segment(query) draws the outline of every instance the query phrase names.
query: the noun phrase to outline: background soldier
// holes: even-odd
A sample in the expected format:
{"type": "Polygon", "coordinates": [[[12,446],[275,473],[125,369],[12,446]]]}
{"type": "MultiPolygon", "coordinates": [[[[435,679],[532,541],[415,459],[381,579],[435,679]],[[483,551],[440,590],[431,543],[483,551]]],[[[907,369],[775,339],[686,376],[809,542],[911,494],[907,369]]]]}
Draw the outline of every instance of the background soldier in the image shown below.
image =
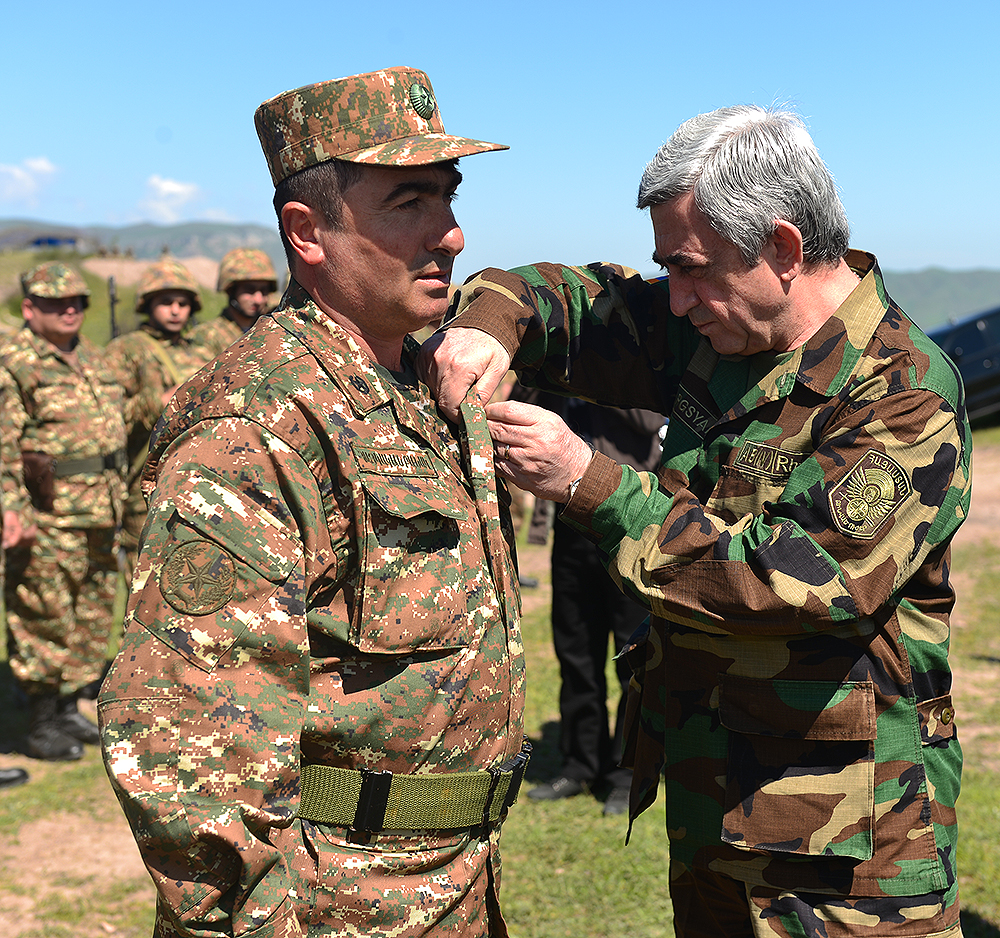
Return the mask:
{"type": "Polygon", "coordinates": [[[121,532],[122,565],[129,583],[134,569],[138,542],[146,517],[146,504],[140,488],[141,474],[148,451],[150,434],[164,407],[179,385],[208,360],[203,350],[195,347],[186,332],[190,319],[201,307],[198,284],[185,266],[168,256],[144,270],[137,287],[136,312],[149,318],[136,329],[114,340],[107,347],[107,362],[117,375],[126,395],[124,411],[128,437],[128,492],[121,532]]]}
{"type": "Polygon", "coordinates": [[[124,496],[125,434],[122,412],[122,390],[96,347],[79,334],[90,292],[79,272],[61,262],[42,263],[22,276],[22,312],[27,325],[0,351],[0,378],[7,390],[0,399],[5,529],[10,531],[5,595],[8,627],[12,641],[11,668],[30,704],[29,755],[44,759],[76,759],[82,755],[81,742],[97,743],[97,728],[77,710],[77,692],[100,676],[109,640],[118,575],[114,544],[124,496]]]}
{"type": "Polygon", "coordinates": [[[462,430],[446,423],[412,369],[417,345],[408,335],[444,315],[454,259],[465,245],[450,204],[461,178],[456,158],[502,147],[446,134],[427,75],[414,69],[396,68],[294,89],[259,106],[257,129],[276,188],[275,203],[293,277],[280,305],[182,388],[166,408],[144,475],[150,513],[133,585],[123,645],[99,697],[106,764],[159,893],[157,935],[389,935],[505,935],[497,900],[499,828],[523,776],[523,663],[512,527],[495,490],[491,444],[481,407],[465,409],[462,430]]]}
{"type": "MultiPolygon", "coordinates": [[[[13,530],[8,532],[3,523],[2,499],[2,486],[0,486],[0,591],[4,589],[5,577],[5,556],[8,537],[13,541],[20,539],[20,530],[13,530]]],[[[0,788],[13,787],[28,781],[28,774],[24,769],[16,767],[0,769],[0,788]]],[[[9,381],[5,378],[6,373],[0,370],[0,413],[3,408],[3,398],[10,390],[9,381]]],[[[0,444],[0,479],[3,473],[3,448],[0,444]]],[[[0,423],[0,436],[5,432],[5,425],[0,423]]]]}
{"type": "Polygon", "coordinates": [[[215,358],[253,325],[259,316],[267,310],[270,295],[277,290],[277,279],[270,257],[262,250],[250,248],[237,248],[226,254],[220,263],[217,290],[229,296],[228,304],[218,317],[197,325],[192,332],[192,342],[204,348],[207,359],[215,358]]]}
{"type": "Polygon", "coordinates": [[[746,105],[699,115],[682,124],[649,164],[640,183],[639,208],[650,208],[656,261],[670,276],[656,284],[613,264],[574,268],[543,264],[510,272],[485,270],[462,288],[457,321],[441,340],[435,370],[442,410],[452,414],[473,383],[487,397],[512,363],[535,384],[609,404],[647,407],[671,416],[658,473],[640,473],[591,450],[550,412],[509,401],[486,407],[498,452],[497,471],[535,494],[567,501],[561,518],[599,545],[614,578],[651,609],[650,628],[628,654],[635,671],[625,746],[633,771],[631,818],[650,805],[664,770],[674,919],[679,936],[825,935],[829,938],[897,935],[959,937],[956,808],[961,766],[948,660],[951,540],[969,509],[971,441],[961,380],[953,365],[889,298],[874,256],[849,249],[849,226],[833,180],[798,116],[746,105]]]}

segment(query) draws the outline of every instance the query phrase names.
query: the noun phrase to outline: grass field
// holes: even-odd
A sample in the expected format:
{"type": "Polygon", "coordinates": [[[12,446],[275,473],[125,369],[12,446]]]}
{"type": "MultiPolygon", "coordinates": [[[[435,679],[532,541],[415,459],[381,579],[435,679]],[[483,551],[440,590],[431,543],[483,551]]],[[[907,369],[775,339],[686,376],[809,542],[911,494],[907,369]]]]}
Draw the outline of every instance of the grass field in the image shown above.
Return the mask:
{"type": "MultiPolygon", "coordinates": [[[[34,775],[30,784],[0,793],[0,933],[6,938],[139,938],[151,932],[153,889],[142,873],[108,874],[129,840],[97,753],[89,748],[84,760],[71,764],[42,764],[2,755],[0,765],[27,765],[34,775]],[[44,871],[33,884],[14,864],[33,861],[34,856],[44,871]],[[49,859],[59,847],[73,862],[49,859]]],[[[562,802],[536,803],[524,797],[512,811],[504,832],[502,901],[513,938],[654,938],[672,934],[667,884],[667,851],[662,800],[637,821],[629,847],[624,846],[625,820],[603,817],[597,800],[584,796],[562,802]]],[[[963,924],[967,938],[1000,938],[1000,696],[997,692],[1000,669],[1000,637],[996,612],[1000,597],[1000,537],[994,544],[967,544],[956,550],[953,567],[964,583],[961,627],[954,630],[952,654],[966,763],[959,813],[962,833],[959,854],[964,909],[963,924]]],[[[529,670],[526,725],[536,749],[526,785],[549,778],[557,769],[558,671],[550,641],[544,557],[534,556],[544,579],[523,626],[529,670]]],[[[24,728],[24,714],[14,706],[6,664],[0,665],[0,741],[13,741],[24,728]]],[[[1000,445],[1000,430],[977,433],[977,444],[1000,445]]],[[[525,562],[543,547],[523,547],[525,562]]]]}

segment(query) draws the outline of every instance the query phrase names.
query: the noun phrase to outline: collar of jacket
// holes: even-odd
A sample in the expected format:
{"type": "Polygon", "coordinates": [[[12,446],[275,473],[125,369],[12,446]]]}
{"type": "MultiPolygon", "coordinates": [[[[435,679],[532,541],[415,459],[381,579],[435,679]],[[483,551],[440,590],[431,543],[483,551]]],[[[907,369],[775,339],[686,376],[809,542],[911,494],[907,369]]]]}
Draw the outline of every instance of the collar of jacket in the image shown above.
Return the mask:
{"type": "Polygon", "coordinates": [[[829,397],[838,394],[846,385],[890,304],[875,255],[851,249],[844,259],[860,278],[858,285],[836,311],[804,345],[790,353],[774,356],[777,364],[757,383],[757,392],[763,396],[758,403],[787,396],[797,383],[818,394],[829,397]]]}
{"type": "MultiPolygon", "coordinates": [[[[23,335],[25,343],[30,346],[40,358],[55,357],[65,360],[65,356],[74,352],[78,353],[83,352],[86,358],[86,339],[80,333],[76,336],[72,349],[67,352],[59,348],[49,340],[37,334],[26,323],[19,335],[23,335]]],[[[14,341],[16,337],[12,336],[10,341],[14,341]]]]}
{"type": "MultiPolygon", "coordinates": [[[[295,281],[291,280],[281,302],[272,315],[288,331],[296,336],[309,350],[340,388],[350,403],[356,416],[363,417],[393,402],[399,393],[384,380],[382,372],[346,331],[319,308],[305,289],[295,281]]],[[[410,366],[414,362],[419,345],[411,336],[405,336],[403,344],[402,361],[410,366]]]]}

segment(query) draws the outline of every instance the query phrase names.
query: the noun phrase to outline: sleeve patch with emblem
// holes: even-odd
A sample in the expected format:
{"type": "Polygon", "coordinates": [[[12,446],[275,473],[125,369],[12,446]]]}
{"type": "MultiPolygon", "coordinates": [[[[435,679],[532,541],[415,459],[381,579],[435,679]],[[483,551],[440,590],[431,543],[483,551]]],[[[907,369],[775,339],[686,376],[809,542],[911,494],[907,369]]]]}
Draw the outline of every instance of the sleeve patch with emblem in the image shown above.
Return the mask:
{"type": "Polygon", "coordinates": [[[867,539],[873,537],[890,516],[912,492],[912,484],[904,469],[890,456],[875,450],[868,450],[845,478],[830,489],[829,500],[832,517],[839,530],[848,536],[867,539]]]}
{"type": "Polygon", "coordinates": [[[165,599],[179,612],[194,616],[202,616],[216,612],[230,600],[235,588],[236,578],[234,562],[230,554],[216,544],[206,540],[188,541],[177,547],[169,556],[163,566],[160,577],[160,588],[165,599]]]}

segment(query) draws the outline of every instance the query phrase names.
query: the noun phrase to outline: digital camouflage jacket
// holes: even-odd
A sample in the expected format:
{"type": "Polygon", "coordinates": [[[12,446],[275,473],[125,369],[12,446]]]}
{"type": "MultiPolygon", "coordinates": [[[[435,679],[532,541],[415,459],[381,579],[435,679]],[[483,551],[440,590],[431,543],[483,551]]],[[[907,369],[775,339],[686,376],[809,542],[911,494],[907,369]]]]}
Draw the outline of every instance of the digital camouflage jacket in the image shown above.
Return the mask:
{"type": "Polygon", "coordinates": [[[150,435],[163,409],[162,396],[164,391],[186,380],[211,358],[201,348],[194,345],[187,334],[182,333],[177,341],[152,325],[143,322],[136,330],[120,336],[109,343],[106,350],[108,364],[113,369],[125,391],[124,413],[128,436],[129,490],[126,513],[141,514],[147,510],[140,486],[142,469],[147,454],[150,435]]]}
{"type": "Polygon", "coordinates": [[[0,423],[3,427],[3,500],[6,510],[19,512],[25,527],[32,522],[55,528],[114,527],[120,518],[125,489],[122,473],[115,469],[55,477],[53,511],[34,510],[25,482],[21,452],[41,452],[64,462],[114,454],[125,446],[125,431],[122,415],[122,389],[103,358],[102,350],[81,336],[75,348],[76,364],[50,342],[24,327],[0,348],[0,379],[8,390],[0,396],[0,423]]]}
{"type": "Polygon", "coordinates": [[[613,405],[648,408],[671,415],[658,474],[620,467],[598,453],[562,516],[603,548],[612,577],[652,611],[648,633],[635,641],[625,761],[633,761],[632,819],[652,802],[663,767],[672,863],[714,870],[756,885],[863,896],[916,896],[936,891],[955,897],[955,810],[961,768],[948,662],[949,618],[954,599],[948,577],[950,540],[969,510],[971,445],[961,383],[952,364],[888,298],[874,256],[852,251],[846,259],[862,280],[835,315],[804,346],[790,353],[719,357],[688,322],[671,314],[666,279],[651,283],[622,267],[598,263],[580,269],[544,264],[511,272],[485,270],[462,288],[459,324],[490,332],[513,352],[521,380],[613,405]]]}
{"type": "Polygon", "coordinates": [[[192,343],[202,349],[206,360],[210,360],[216,357],[244,334],[239,325],[228,315],[228,311],[224,309],[220,315],[195,326],[191,333],[191,339],[192,343]]]}
{"type": "MultiPolygon", "coordinates": [[[[448,773],[493,768],[517,754],[522,744],[523,659],[511,521],[492,484],[492,450],[481,409],[472,450],[442,418],[422,383],[408,382],[373,364],[294,282],[279,308],[175,394],[156,433],[144,478],[150,514],[131,592],[122,649],[103,687],[99,707],[107,767],[159,893],[158,935],[486,934],[489,879],[498,872],[498,832],[384,833],[368,846],[345,829],[296,819],[303,763],[404,773],[448,773]]],[[[411,361],[417,344],[407,341],[403,363],[411,361]]]]}

